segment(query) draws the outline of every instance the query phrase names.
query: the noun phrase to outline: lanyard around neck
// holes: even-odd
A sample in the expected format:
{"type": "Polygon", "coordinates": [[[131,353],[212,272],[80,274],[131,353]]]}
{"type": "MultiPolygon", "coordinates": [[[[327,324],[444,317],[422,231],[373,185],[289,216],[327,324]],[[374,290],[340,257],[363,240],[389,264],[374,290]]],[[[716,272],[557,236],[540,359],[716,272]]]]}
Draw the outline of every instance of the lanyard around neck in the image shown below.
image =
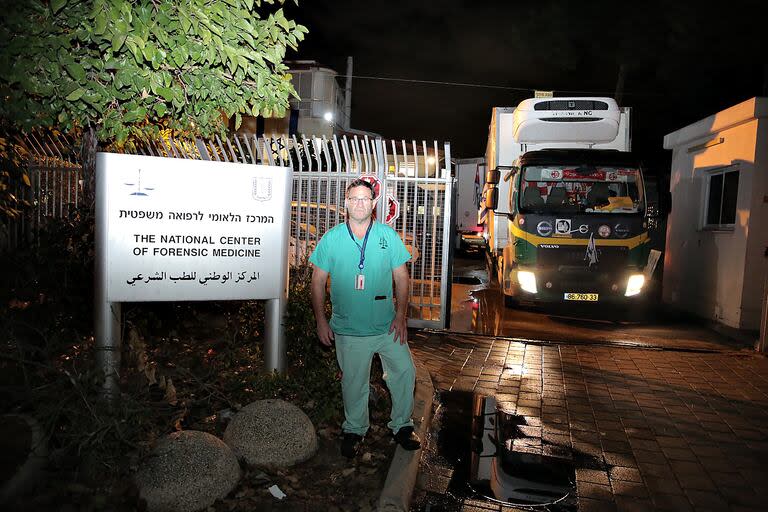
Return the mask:
{"type": "Polygon", "coordinates": [[[348,232],[353,241],[358,248],[360,252],[360,258],[358,266],[359,270],[363,271],[365,259],[365,250],[367,243],[368,237],[371,230],[373,224],[373,220],[371,219],[368,226],[364,237],[362,246],[358,243],[351,229],[351,227],[348,221],[346,223],[347,229],[348,227],[348,232]]]}

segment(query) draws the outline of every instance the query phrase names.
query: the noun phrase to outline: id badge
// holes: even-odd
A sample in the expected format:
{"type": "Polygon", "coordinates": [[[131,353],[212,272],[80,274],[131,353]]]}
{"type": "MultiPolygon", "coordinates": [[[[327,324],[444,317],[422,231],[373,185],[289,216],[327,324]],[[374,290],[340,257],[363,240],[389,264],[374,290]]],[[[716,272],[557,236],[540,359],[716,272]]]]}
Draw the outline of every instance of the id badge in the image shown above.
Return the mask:
{"type": "Polygon", "coordinates": [[[356,274],[355,283],[355,289],[358,290],[364,290],[365,280],[365,276],[361,274],[357,275],[356,274]]]}

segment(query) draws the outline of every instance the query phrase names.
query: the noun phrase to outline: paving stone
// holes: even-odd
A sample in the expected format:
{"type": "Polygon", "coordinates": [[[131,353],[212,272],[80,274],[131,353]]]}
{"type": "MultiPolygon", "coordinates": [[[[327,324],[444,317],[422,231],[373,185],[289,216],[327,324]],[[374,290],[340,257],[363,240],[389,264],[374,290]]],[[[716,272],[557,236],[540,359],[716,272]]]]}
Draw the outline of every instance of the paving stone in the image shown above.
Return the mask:
{"type": "Polygon", "coordinates": [[[738,455],[728,454],[728,458],[734,466],[740,469],[760,469],[765,467],[765,460],[755,456],[755,454],[749,455],[738,455]]]}
{"type": "Polygon", "coordinates": [[[678,448],[662,447],[661,450],[666,458],[671,461],[685,461],[696,462],[699,460],[696,456],[693,451],[687,448],[678,448]]]}
{"type": "Polygon", "coordinates": [[[725,457],[725,453],[720,447],[707,444],[690,444],[690,450],[696,455],[700,458],[703,457],[710,457],[724,459],[725,457]]]}
{"type": "Polygon", "coordinates": [[[611,501],[605,501],[579,497],[578,512],[615,512],[617,509],[615,504],[611,501]]]}
{"type": "Polygon", "coordinates": [[[622,496],[644,498],[648,498],[648,492],[644,484],[640,482],[631,482],[616,480],[611,482],[612,489],[615,495],[622,496]]]}
{"type": "Polygon", "coordinates": [[[702,507],[708,507],[714,510],[728,510],[728,505],[724,498],[719,494],[715,492],[702,490],[686,490],[686,493],[690,501],[697,510],[702,507]]]}
{"type": "Polygon", "coordinates": [[[760,496],[750,487],[721,485],[718,481],[717,491],[726,499],[729,504],[737,504],[743,506],[754,507],[765,506],[764,498],[760,496]]]}
{"type": "Polygon", "coordinates": [[[597,432],[597,425],[593,422],[588,421],[584,420],[576,420],[575,422],[572,418],[569,424],[572,431],[580,431],[597,432]]]}
{"type": "Polygon", "coordinates": [[[638,467],[644,478],[654,477],[674,480],[674,473],[668,464],[658,464],[643,462],[638,462],[638,467]]]}
{"type": "Polygon", "coordinates": [[[637,468],[620,466],[615,466],[609,469],[609,476],[612,481],[622,481],[637,482],[639,483],[643,481],[640,472],[637,468]]]}
{"type": "Polygon", "coordinates": [[[703,466],[697,462],[674,460],[669,462],[670,467],[672,468],[676,475],[686,474],[699,475],[706,474],[703,466]]]}
{"type": "Polygon", "coordinates": [[[722,421],[701,421],[700,424],[703,429],[711,434],[715,432],[718,433],[722,433],[730,435],[733,435],[733,432],[728,424],[722,421]]]}
{"type": "Polygon", "coordinates": [[[653,503],[648,499],[643,499],[631,496],[615,496],[616,507],[618,512],[646,512],[653,509],[653,503]]]}
{"type": "Polygon", "coordinates": [[[660,449],[659,445],[655,439],[646,439],[630,438],[629,442],[633,450],[634,451],[639,450],[650,451],[658,453],[660,449]]]}
{"type": "Polygon", "coordinates": [[[709,475],[713,482],[718,486],[728,486],[732,487],[749,486],[749,483],[744,478],[741,473],[734,469],[734,471],[730,472],[722,471],[725,467],[718,467],[711,471],[708,470],[709,475]]]}
{"type": "Polygon", "coordinates": [[[572,448],[575,454],[581,454],[579,455],[589,456],[597,458],[601,458],[602,454],[602,451],[599,445],[592,444],[588,443],[576,442],[572,442],[572,448]]]}
{"type": "Polygon", "coordinates": [[[602,440],[601,443],[604,450],[607,451],[621,453],[632,453],[631,445],[627,442],[607,440],[602,440]]]}
{"type": "Polygon", "coordinates": [[[737,438],[742,439],[760,441],[764,441],[767,437],[765,433],[761,431],[752,429],[740,429],[734,428],[733,431],[737,438]]]}
{"type": "Polygon", "coordinates": [[[600,435],[601,439],[612,441],[629,442],[629,439],[626,434],[623,430],[601,430],[600,435]]]}
{"type": "Polygon", "coordinates": [[[651,499],[657,510],[680,512],[688,512],[694,510],[690,502],[687,497],[683,495],[658,493],[660,494],[651,494],[651,499]]]}
{"type": "Polygon", "coordinates": [[[577,482],[585,482],[601,484],[605,485],[609,485],[609,481],[608,474],[604,471],[598,470],[584,469],[580,469],[576,468],[576,478],[577,482]]]}
{"type": "Polygon", "coordinates": [[[627,436],[630,440],[635,439],[653,440],[657,437],[653,429],[647,428],[625,427],[625,432],[627,436]]]}
{"type": "Polygon", "coordinates": [[[709,490],[714,488],[714,483],[711,478],[705,475],[698,475],[678,474],[677,477],[681,487],[686,490],[709,490]]]}
{"type": "MultiPolygon", "coordinates": [[[[612,486],[608,495],[605,483],[581,481],[580,510],[692,510],[692,499],[698,512],[711,509],[762,510],[768,501],[768,470],[764,463],[768,456],[768,359],[717,353],[652,352],[632,349],[565,345],[544,347],[476,338],[469,335],[449,345],[440,340],[456,338],[431,336],[432,342],[428,349],[437,355],[446,346],[460,358],[459,365],[450,365],[448,356],[433,357],[434,363],[454,388],[464,382],[476,386],[477,377],[483,377],[478,387],[506,396],[498,400],[526,417],[530,426],[543,426],[537,434],[558,444],[545,443],[540,447],[555,450],[568,439],[573,446],[574,463],[595,472],[604,463],[610,466],[600,474],[607,475],[612,486]],[[529,373],[525,377],[513,374],[514,365],[525,365],[529,373]],[[627,492],[639,494],[638,488],[647,491],[648,497],[626,496],[627,492]]],[[[421,341],[416,341],[411,349],[418,355],[421,341]]],[[[539,445],[523,447],[539,450],[539,445]]]]}
{"type": "Polygon", "coordinates": [[[571,441],[570,436],[566,434],[560,432],[566,432],[561,430],[561,431],[556,433],[554,432],[545,431],[542,435],[542,440],[546,443],[562,446],[571,446],[571,441]]]}
{"type": "Polygon", "coordinates": [[[582,497],[607,501],[613,501],[613,494],[610,485],[604,485],[588,482],[579,482],[577,479],[577,492],[579,497],[582,497]]]}
{"type": "Polygon", "coordinates": [[[635,468],[637,467],[637,463],[632,454],[622,453],[604,452],[603,454],[605,462],[610,465],[615,466],[619,466],[635,468]]]}

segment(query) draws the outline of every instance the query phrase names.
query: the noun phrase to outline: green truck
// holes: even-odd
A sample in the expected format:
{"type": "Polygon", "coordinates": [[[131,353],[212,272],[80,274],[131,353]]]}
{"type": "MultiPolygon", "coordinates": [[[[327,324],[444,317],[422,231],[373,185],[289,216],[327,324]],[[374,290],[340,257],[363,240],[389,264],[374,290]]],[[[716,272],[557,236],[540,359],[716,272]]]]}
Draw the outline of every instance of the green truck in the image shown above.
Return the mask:
{"type": "Polygon", "coordinates": [[[660,254],[650,249],[643,170],[637,157],[629,151],[629,111],[618,107],[611,98],[544,98],[523,101],[516,109],[494,109],[486,157],[489,168],[485,192],[486,219],[485,234],[488,241],[489,259],[508,305],[519,301],[625,303],[643,298],[646,283],[660,254]]]}

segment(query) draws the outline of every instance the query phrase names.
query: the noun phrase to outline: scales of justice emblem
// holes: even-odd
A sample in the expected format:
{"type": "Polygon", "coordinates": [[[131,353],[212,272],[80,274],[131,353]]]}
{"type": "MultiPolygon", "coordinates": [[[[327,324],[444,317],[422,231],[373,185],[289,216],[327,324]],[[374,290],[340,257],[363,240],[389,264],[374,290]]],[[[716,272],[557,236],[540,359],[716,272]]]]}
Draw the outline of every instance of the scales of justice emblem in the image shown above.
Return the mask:
{"type": "Polygon", "coordinates": [[[254,200],[261,201],[267,201],[271,199],[273,186],[271,177],[253,177],[252,196],[254,200]]]}

